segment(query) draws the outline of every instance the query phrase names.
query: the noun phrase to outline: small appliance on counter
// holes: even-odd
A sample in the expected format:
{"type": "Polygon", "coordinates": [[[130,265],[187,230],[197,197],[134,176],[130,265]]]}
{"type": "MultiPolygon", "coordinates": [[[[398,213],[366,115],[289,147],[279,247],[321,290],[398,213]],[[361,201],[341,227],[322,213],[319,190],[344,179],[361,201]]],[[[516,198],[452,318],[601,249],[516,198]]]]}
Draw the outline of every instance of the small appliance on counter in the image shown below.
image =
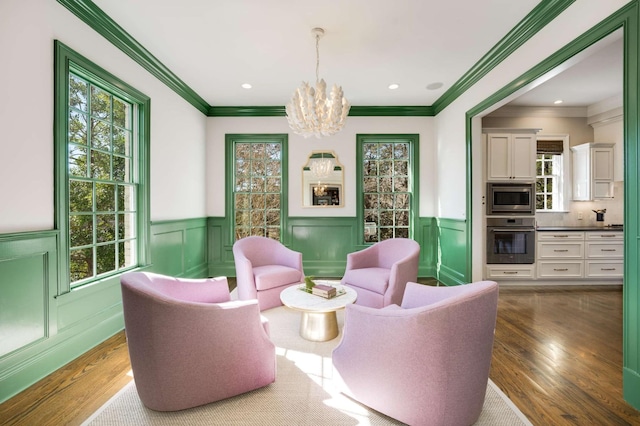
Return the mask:
{"type": "Polygon", "coordinates": [[[595,214],[596,212],[596,221],[599,222],[604,222],[604,214],[606,213],[606,209],[600,209],[596,210],[592,210],[595,214]]]}

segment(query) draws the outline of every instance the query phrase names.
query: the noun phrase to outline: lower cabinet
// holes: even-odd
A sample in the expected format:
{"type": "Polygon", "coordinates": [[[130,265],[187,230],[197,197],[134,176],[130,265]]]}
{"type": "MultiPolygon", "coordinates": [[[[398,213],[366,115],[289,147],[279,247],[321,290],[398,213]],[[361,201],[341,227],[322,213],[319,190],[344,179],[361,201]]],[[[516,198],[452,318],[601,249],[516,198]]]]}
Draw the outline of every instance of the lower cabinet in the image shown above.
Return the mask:
{"type": "Polygon", "coordinates": [[[566,232],[537,232],[537,279],[621,279],[623,275],[623,236],[622,232],[604,231],[570,231],[566,232]]]}
{"type": "Polygon", "coordinates": [[[530,280],[535,279],[535,265],[531,264],[488,264],[486,267],[486,279],[507,280],[513,280],[525,279],[530,280]]]}

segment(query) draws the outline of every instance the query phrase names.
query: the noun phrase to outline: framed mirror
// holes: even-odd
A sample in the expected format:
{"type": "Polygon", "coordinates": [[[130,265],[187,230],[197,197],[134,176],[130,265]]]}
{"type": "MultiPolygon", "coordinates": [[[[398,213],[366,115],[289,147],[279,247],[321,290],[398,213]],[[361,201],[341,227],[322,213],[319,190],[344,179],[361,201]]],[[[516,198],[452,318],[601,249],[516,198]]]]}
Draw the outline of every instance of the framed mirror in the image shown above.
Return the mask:
{"type": "Polygon", "coordinates": [[[344,207],[343,192],[343,167],[338,160],[336,154],[332,151],[313,151],[309,156],[307,161],[302,170],[302,191],[303,207],[344,207]]]}

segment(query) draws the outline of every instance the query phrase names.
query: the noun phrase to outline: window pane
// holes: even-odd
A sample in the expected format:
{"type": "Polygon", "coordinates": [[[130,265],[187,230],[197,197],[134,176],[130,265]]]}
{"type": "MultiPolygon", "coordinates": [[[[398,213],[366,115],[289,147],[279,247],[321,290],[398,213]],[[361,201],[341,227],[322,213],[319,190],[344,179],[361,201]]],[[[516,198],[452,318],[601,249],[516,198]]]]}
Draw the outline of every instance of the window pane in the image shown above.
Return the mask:
{"type": "Polygon", "coordinates": [[[107,244],[109,245],[96,246],[96,273],[97,275],[105,273],[116,270],[115,244],[107,244]]]}
{"type": "Polygon", "coordinates": [[[70,270],[70,276],[71,282],[73,282],[92,277],[93,275],[93,248],[84,248],[86,249],[70,250],[70,262],[69,266],[70,270]]]}
{"type": "Polygon", "coordinates": [[[69,117],[69,142],[85,145],[87,145],[87,115],[79,113],[75,111],[71,111],[69,117]]]}
{"type": "Polygon", "coordinates": [[[129,104],[117,98],[113,98],[113,121],[114,125],[118,126],[125,129],[130,129],[130,108],[131,108],[129,104]]]}
{"type": "Polygon", "coordinates": [[[110,155],[96,150],[91,150],[91,177],[98,179],[106,180],[110,180],[110,155]]]}
{"type": "Polygon", "coordinates": [[[72,215],[70,218],[69,234],[70,240],[69,245],[72,247],[78,247],[93,244],[93,215],[72,215]]]}
{"type": "Polygon", "coordinates": [[[87,98],[88,86],[86,82],[79,78],[73,75],[69,75],[69,106],[85,112],[87,112],[87,98]]]}
{"type": "Polygon", "coordinates": [[[116,185],[108,183],[96,183],[96,211],[106,211],[110,212],[116,210],[115,201],[115,191],[116,185]]]}
{"type": "Polygon", "coordinates": [[[69,165],[69,174],[74,176],[83,177],[87,177],[87,164],[87,156],[88,150],[85,146],[72,145],[70,144],[68,149],[69,151],[69,157],[68,161],[69,165]]]}
{"type": "Polygon", "coordinates": [[[91,116],[109,120],[110,120],[111,116],[111,95],[103,90],[95,86],[91,85],[91,116]]]}
{"type": "Polygon", "coordinates": [[[70,180],[69,185],[69,208],[70,212],[91,212],[93,209],[93,184],[90,182],[70,180]]]}
{"type": "Polygon", "coordinates": [[[115,241],[116,231],[116,221],[115,223],[116,216],[115,214],[107,215],[100,214],[96,216],[96,242],[99,243],[104,242],[115,241]]]}
{"type": "Polygon", "coordinates": [[[136,251],[136,244],[135,240],[120,242],[118,246],[119,262],[119,269],[132,267],[136,265],[136,259],[135,255],[136,251]]]}
{"type": "Polygon", "coordinates": [[[91,119],[91,143],[92,147],[105,151],[109,151],[111,148],[111,128],[108,123],[94,119],[91,119]]]}
{"type": "Polygon", "coordinates": [[[135,214],[118,214],[118,239],[130,239],[135,237],[136,224],[135,223],[135,214]]]}

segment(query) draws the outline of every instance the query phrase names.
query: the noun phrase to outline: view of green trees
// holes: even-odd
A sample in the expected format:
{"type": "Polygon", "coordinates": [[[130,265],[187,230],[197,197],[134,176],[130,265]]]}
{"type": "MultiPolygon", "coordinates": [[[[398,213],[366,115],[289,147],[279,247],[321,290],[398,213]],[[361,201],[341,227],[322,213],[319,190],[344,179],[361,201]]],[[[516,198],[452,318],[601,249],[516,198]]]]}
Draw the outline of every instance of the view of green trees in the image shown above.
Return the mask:
{"type": "Polygon", "coordinates": [[[234,205],[235,213],[235,234],[236,240],[250,235],[266,236],[280,241],[282,175],[281,152],[281,144],[275,143],[250,142],[252,143],[235,143],[235,166],[234,205]]]}
{"type": "Polygon", "coordinates": [[[411,199],[409,174],[410,147],[408,142],[384,142],[374,143],[368,142],[363,145],[363,177],[364,199],[365,242],[376,242],[392,238],[409,238],[409,234],[411,199]]]}
{"type": "Polygon", "coordinates": [[[69,138],[68,142],[70,279],[73,283],[135,265],[136,232],[135,227],[136,219],[135,188],[133,177],[132,120],[133,105],[78,76],[71,74],[69,81],[69,138]]]}

